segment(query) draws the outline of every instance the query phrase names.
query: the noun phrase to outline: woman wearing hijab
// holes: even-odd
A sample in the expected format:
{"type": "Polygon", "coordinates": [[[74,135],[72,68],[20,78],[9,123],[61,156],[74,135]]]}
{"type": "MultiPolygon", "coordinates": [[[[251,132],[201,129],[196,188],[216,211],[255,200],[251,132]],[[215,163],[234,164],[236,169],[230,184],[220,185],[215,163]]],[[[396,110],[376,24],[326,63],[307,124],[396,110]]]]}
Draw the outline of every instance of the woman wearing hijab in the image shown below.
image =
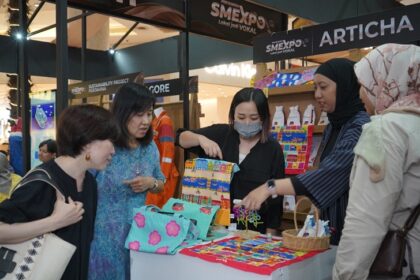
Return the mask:
{"type": "MultiPolygon", "coordinates": [[[[420,202],[420,47],[411,45],[385,44],[375,49],[355,65],[355,72],[362,86],[361,95],[369,110],[375,111],[377,115],[372,117],[372,122],[363,127],[363,132],[355,149],[355,159],[352,170],[349,200],[343,235],[338,248],[336,261],[333,272],[335,279],[366,279],[381,243],[388,230],[395,230],[403,227],[406,220],[420,202]]],[[[407,233],[407,240],[413,256],[409,255],[407,250],[405,258],[415,270],[410,272],[409,266],[403,269],[403,279],[410,273],[420,275],[420,220],[418,219],[413,228],[407,233]]]]}
{"type": "Polygon", "coordinates": [[[354,156],[353,149],[357,142],[361,133],[363,124],[369,122],[369,118],[359,97],[359,84],[353,69],[354,63],[348,59],[336,58],[326,62],[317,69],[314,76],[315,92],[315,98],[322,110],[326,112],[330,123],[326,128],[316,161],[319,161],[319,168],[291,178],[276,180],[262,185],[253,191],[243,199],[242,204],[249,209],[258,209],[265,200],[272,195],[306,195],[321,211],[321,219],[330,221],[330,226],[334,228],[331,238],[331,243],[337,245],[341,236],[348,199],[349,177],[354,156]]]}

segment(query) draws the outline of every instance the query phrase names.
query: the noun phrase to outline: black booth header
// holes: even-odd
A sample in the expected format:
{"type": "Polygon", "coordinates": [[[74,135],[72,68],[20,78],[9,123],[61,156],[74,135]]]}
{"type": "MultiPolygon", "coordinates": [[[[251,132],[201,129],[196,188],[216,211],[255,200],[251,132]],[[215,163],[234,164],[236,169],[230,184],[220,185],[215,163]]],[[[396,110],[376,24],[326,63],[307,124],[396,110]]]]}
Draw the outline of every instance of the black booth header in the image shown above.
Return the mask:
{"type": "MultiPolygon", "coordinates": [[[[134,82],[145,85],[156,97],[167,96],[173,96],[182,94],[182,79],[176,79],[156,81],[151,81],[143,80],[143,74],[141,73],[135,73],[95,80],[72,84],[68,86],[69,94],[74,97],[78,95],[85,97],[100,95],[112,95],[122,86],[130,82],[134,82]]],[[[198,76],[193,76],[189,78],[189,89],[190,93],[198,93],[198,76]]]]}
{"type": "MultiPolygon", "coordinates": [[[[190,14],[190,25],[189,29],[191,32],[238,43],[252,45],[252,40],[257,36],[263,34],[269,34],[282,30],[282,22],[286,22],[287,16],[282,13],[253,3],[241,0],[189,0],[190,14]]],[[[81,8],[85,8],[117,16],[126,17],[142,20],[169,25],[179,29],[186,29],[184,1],[178,0],[77,0],[68,0],[69,5],[75,6],[81,8]]],[[[283,31],[288,27],[285,25],[283,31]]]]}
{"type": "Polygon", "coordinates": [[[273,61],[319,54],[357,48],[376,46],[385,43],[409,43],[420,39],[420,4],[415,4],[387,11],[334,22],[309,27],[301,29],[297,29],[286,32],[276,33],[271,36],[261,36],[255,40],[253,57],[254,63],[273,61]]]}

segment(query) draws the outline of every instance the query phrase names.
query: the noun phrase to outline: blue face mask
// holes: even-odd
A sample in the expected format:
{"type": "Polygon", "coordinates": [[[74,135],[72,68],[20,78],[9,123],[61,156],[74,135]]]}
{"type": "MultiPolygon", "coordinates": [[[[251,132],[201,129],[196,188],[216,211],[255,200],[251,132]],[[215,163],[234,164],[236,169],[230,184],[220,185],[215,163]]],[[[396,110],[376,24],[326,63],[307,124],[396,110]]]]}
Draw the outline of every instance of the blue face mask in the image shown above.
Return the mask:
{"type": "Polygon", "coordinates": [[[235,121],[234,122],[234,128],[242,137],[247,138],[251,138],[261,132],[262,128],[262,126],[261,122],[248,124],[235,121]]]}

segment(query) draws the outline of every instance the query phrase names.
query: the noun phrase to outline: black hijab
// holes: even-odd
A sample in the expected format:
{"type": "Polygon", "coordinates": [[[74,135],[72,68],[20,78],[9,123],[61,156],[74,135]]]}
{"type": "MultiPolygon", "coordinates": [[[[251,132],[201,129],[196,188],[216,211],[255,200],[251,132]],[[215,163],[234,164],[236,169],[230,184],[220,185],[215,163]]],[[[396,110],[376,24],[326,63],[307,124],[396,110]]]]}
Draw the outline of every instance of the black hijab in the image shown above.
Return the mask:
{"type": "Polygon", "coordinates": [[[315,74],[322,74],[336,83],[336,102],[335,111],[327,114],[329,120],[333,127],[340,127],[360,111],[365,111],[364,106],[359,96],[360,85],[354,71],[354,62],[344,58],[334,58],[320,65],[315,72],[315,74]]]}

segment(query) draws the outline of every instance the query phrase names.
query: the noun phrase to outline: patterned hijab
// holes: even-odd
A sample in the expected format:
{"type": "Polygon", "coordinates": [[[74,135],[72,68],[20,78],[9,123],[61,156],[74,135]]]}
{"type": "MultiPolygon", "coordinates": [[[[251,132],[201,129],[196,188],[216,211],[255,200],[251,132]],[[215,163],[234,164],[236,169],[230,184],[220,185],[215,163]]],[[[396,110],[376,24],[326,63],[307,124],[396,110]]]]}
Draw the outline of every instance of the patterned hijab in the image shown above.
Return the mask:
{"type": "Polygon", "coordinates": [[[360,83],[366,90],[369,99],[374,106],[377,114],[381,114],[384,110],[391,111],[410,111],[420,114],[420,47],[413,45],[403,45],[390,43],[382,45],[376,48],[358,62],[355,66],[355,71],[360,83]]]}
{"type": "MultiPolygon", "coordinates": [[[[381,114],[389,112],[413,112],[420,115],[420,47],[412,45],[384,44],[373,50],[355,65],[355,71],[362,86],[365,87],[369,99],[375,108],[376,114],[381,114]]],[[[355,154],[361,157],[366,161],[370,168],[370,181],[375,182],[382,181],[385,177],[385,154],[386,152],[382,135],[382,122],[373,122],[363,127],[363,132],[354,150],[355,154]]],[[[375,115],[372,119],[379,117],[375,115]]]]}

